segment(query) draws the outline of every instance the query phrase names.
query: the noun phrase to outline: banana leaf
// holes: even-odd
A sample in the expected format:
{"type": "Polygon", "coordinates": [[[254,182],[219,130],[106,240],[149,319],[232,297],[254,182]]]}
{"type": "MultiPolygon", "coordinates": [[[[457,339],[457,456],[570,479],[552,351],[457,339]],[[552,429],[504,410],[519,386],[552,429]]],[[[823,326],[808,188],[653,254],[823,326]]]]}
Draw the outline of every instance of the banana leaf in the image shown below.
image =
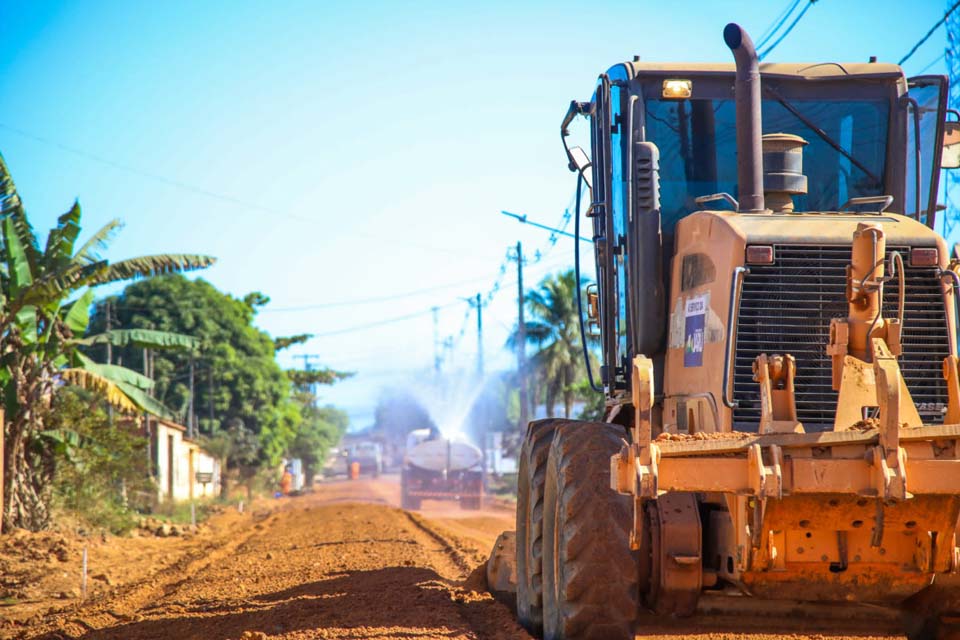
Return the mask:
{"type": "Polygon", "coordinates": [[[75,344],[86,346],[109,344],[120,347],[130,345],[137,347],[156,349],[173,349],[194,350],[200,347],[200,340],[191,336],[169,332],[145,329],[117,329],[76,340],[75,344]]]}
{"type": "Polygon", "coordinates": [[[89,238],[81,247],[73,258],[73,262],[79,264],[88,264],[100,261],[98,251],[106,248],[113,234],[121,228],[124,224],[118,219],[114,219],[108,223],[89,238]]]}
{"type": "Polygon", "coordinates": [[[15,225],[13,216],[9,216],[3,219],[3,231],[7,262],[10,275],[10,284],[11,294],[15,296],[19,294],[21,290],[29,286],[32,282],[32,272],[30,263],[27,257],[26,250],[19,236],[15,225]]]}
{"type": "Polygon", "coordinates": [[[176,418],[168,408],[158,401],[150,396],[144,391],[134,386],[124,382],[117,382],[116,386],[132,401],[144,411],[167,420],[174,421],[176,418]]]}
{"type": "Polygon", "coordinates": [[[126,392],[117,384],[100,375],[83,368],[69,368],[60,370],[59,374],[64,381],[84,389],[98,393],[113,407],[125,413],[137,413],[148,410],[134,402],[126,392]]]}
{"type": "Polygon", "coordinates": [[[186,272],[206,268],[214,264],[215,258],[205,255],[183,254],[162,254],[132,258],[111,263],[103,274],[94,279],[94,284],[101,284],[143,277],[186,272]]]}
{"type": "Polygon", "coordinates": [[[43,261],[45,269],[52,270],[57,270],[70,263],[73,257],[73,248],[80,231],[80,224],[81,212],[79,204],[75,201],[70,210],[59,217],[57,225],[48,235],[43,261]]]}
{"type": "Polygon", "coordinates": [[[63,318],[64,324],[76,335],[82,335],[86,330],[89,323],[90,315],[90,307],[94,299],[94,293],[92,289],[88,289],[77,300],[65,307],[65,312],[63,318]]]}
{"type": "Polygon", "coordinates": [[[114,383],[125,383],[140,389],[148,391],[154,388],[155,384],[154,380],[122,365],[98,363],[77,351],[74,356],[76,366],[85,369],[103,377],[114,383]]]}

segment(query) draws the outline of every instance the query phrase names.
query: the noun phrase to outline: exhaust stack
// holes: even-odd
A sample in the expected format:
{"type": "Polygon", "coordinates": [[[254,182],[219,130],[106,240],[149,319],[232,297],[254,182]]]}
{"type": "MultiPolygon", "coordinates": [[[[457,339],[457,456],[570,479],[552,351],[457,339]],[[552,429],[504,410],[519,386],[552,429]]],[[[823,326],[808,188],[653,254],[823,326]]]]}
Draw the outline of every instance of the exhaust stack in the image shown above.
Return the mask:
{"type": "Polygon", "coordinates": [[[761,212],[765,210],[761,139],[762,128],[761,111],[761,89],[758,58],[753,42],[749,36],[738,24],[730,23],[724,29],[724,40],[733,53],[736,65],[735,97],[736,105],[736,129],[737,137],[739,208],[740,212],[761,212]]]}

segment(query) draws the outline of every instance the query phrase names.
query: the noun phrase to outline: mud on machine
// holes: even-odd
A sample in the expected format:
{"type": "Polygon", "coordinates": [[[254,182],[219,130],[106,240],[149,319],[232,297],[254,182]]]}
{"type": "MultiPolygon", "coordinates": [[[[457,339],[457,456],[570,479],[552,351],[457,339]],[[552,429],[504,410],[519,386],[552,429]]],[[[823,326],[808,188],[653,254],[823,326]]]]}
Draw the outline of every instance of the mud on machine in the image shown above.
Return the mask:
{"type": "Polygon", "coordinates": [[[960,622],[960,555],[956,544],[960,503],[960,385],[957,355],[957,295],[960,267],[935,229],[939,171],[953,166],[960,125],[947,119],[945,77],[906,78],[899,66],[881,63],[759,64],[752,40],[737,24],[722,32],[735,64],[618,63],[600,77],[590,102],[572,102],[560,128],[570,167],[588,199],[598,285],[586,293],[590,321],[598,330],[603,364],[595,386],[607,396],[604,423],[546,419],[529,424],[521,453],[516,545],[501,543],[489,562],[490,579],[505,591],[515,579],[517,614],[523,625],[547,638],[632,638],[652,616],[793,615],[806,610],[819,617],[897,622],[914,638],[934,637],[960,622]],[[591,152],[568,145],[569,126],[579,114],[590,122],[591,152]]]}

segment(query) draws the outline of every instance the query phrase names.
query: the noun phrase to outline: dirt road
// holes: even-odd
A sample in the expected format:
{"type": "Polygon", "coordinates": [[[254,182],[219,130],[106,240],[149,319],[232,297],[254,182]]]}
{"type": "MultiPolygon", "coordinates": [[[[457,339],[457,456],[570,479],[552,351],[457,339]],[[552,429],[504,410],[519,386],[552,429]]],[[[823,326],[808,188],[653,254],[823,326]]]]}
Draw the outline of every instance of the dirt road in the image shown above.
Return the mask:
{"type": "MultiPolygon", "coordinates": [[[[531,638],[515,622],[509,610],[488,595],[471,589],[470,571],[481,565],[500,530],[512,528],[513,512],[506,508],[493,508],[480,512],[460,511],[456,505],[426,502],[419,514],[399,510],[399,486],[389,478],[329,483],[310,496],[261,503],[244,515],[231,511],[214,517],[205,531],[190,539],[116,540],[91,554],[91,574],[115,558],[126,562],[122,581],[82,602],[78,600],[40,611],[25,621],[0,627],[0,637],[36,639],[121,639],[234,640],[339,638],[344,639],[426,638],[523,640],[531,638]],[[142,559],[134,551],[143,548],[142,559]]],[[[679,628],[662,627],[643,638],[679,638],[767,640],[785,636],[780,633],[729,633],[688,624],[679,628]]],[[[8,607],[0,616],[16,614],[15,607],[8,607]]]]}

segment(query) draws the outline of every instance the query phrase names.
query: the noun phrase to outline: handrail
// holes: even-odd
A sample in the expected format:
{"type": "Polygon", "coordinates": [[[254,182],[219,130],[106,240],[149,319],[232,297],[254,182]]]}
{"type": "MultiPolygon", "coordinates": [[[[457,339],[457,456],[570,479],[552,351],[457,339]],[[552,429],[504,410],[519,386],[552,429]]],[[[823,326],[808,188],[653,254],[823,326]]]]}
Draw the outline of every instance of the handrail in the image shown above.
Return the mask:
{"type": "Polygon", "coordinates": [[[723,401],[726,407],[733,409],[737,407],[738,403],[732,397],[730,374],[735,354],[735,343],[736,337],[735,328],[739,320],[739,310],[742,292],[743,277],[750,272],[749,268],[742,266],[738,266],[733,271],[730,294],[730,304],[728,312],[726,344],[726,355],[723,376],[723,401]]]}
{"type": "Polygon", "coordinates": [[[893,202],[894,198],[890,195],[882,195],[878,196],[874,196],[856,197],[848,199],[840,208],[840,211],[847,211],[852,206],[858,206],[870,204],[880,204],[884,205],[876,212],[879,214],[885,211],[893,202]]]}
{"type": "Polygon", "coordinates": [[[939,277],[942,280],[945,276],[953,278],[953,289],[952,293],[953,297],[955,314],[953,326],[954,331],[950,332],[951,344],[951,354],[956,356],[958,351],[956,341],[958,329],[958,323],[960,323],[960,276],[952,269],[949,268],[945,270],[940,270],[939,277]]]}
{"type": "Polygon", "coordinates": [[[733,207],[733,211],[739,211],[739,202],[728,193],[724,192],[700,196],[695,198],[695,203],[698,205],[702,205],[706,203],[720,200],[724,200],[733,207]]]}

